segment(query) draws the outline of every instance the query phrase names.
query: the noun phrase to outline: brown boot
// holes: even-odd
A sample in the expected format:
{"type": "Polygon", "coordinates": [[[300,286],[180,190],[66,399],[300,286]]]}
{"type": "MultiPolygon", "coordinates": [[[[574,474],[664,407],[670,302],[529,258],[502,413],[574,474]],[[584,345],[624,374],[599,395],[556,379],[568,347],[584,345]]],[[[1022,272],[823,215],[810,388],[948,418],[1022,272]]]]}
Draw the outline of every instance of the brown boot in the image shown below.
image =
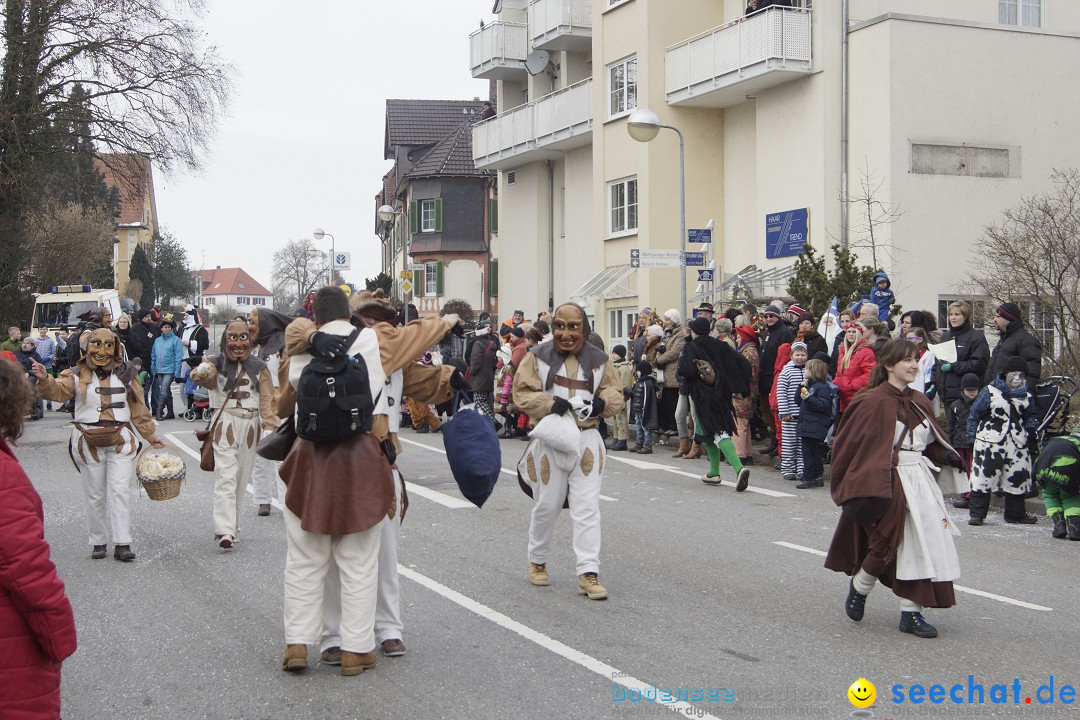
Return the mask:
{"type": "Polygon", "coordinates": [[[364,671],[373,668],[376,663],[376,656],[374,652],[358,653],[354,653],[342,650],[341,673],[344,676],[352,676],[360,674],[364,671]]]}
{"type": "Polygon", "coordinates": [[[282,668],[284,671],[295,672],[307,669],[307,646],[303,644],[288,644],[284,655],[282,659],[282,668]]]}
{"type": "Polygon", "coordinates": [[[701,445],[696,442],[692,442],[688,450],[684,456],[684,459],[696,459],[702,457],[703,454],[701,445]]]}
{"type": "Polygon", "coordinates": [[[677,451],[672,455],[673,458],[677,458],[685,456],[689,450],[690,446],[690,442],[689,438],[681,437],[679,439],[679,447],[677,451]]]}

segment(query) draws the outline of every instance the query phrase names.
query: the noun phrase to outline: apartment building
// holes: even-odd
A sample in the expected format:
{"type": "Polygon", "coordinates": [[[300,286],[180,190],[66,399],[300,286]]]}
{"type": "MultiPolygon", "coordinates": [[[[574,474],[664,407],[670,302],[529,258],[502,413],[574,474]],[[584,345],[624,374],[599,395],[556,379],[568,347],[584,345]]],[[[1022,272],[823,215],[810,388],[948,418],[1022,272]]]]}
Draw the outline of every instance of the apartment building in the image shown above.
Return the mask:
{"type": "Polygon", "coordinates": [[[748,290],[758,297],[782,294],[801,242],[825,252],[833,242],[847,241],[870,263],[864,223],[854,210],[866,174],[875,200],[896,211],[895,221],[875,226],[876,255],[904,307],[932,309],[965,293],[974,240],[1020,198],[1049,190],[1052,169],[1080,166],[1080,148],[1067,121],[1078,103],[1070,81],[1080,69],[1080,3],[1044,0],[786,0],[747,15],[744,0],[502,0],[494,6],[498,18],[469,36],[472,76],[497,80],[499,114],[473,128],[473,155],[477,167],[498,170],[500,300],[533,311],[572,297],[585,305],[605,340],[620,341],[637,309],[679,307],[681,275],[691,300],[748,290]],[[648,107],[685,137],[685,207],[687,228],[702,228],[714,220],[713,243],[686,249],[707,250],[718,280],[713,286],[680,269],[631,267],[630,251],[680,249],[679,136],[665,128],[648,144],[630,139],[625,120],[635,107],[648,107]]]}
{"type": "Polygon", "coordinates": [[[101,173],[107,186],[117,190],[120,202],[115,228],[116,234],[113,261],[114,286],[122,297],[126,293],[131,259],[137,246],[149,247],[158,229],[158,220],[151,162],[148,157],[134,154],[107,154],[96,156],[94,162],[95,169],[101,173]]]}

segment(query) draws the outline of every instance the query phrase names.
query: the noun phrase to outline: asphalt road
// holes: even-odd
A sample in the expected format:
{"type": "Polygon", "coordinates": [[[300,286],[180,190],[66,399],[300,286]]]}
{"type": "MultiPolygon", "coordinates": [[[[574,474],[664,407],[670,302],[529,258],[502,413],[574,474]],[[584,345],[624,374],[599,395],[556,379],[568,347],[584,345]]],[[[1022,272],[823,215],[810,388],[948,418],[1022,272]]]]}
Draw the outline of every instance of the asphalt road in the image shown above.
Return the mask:
{"type": "MultiPolygon", "coordinates": [[[[281,511],[257,518],[252,506],[241,525],[242,544],[225,554],[211,540],[211,478],[191,457],[181,497],[164,503],[133,497],[134,564],[89,560],[81,485],[66,452],[67,416],[53,413],[29,427],[15,451],[44,499],[47,537],[75,608],[80,650],[63,665],[65,719],[507,718],[851,717],[1034,717],[1076,716],[1065,686],[1080,687],[1080,542],[1052,541],[1045,518],[1035,526],[1004,526],[997,511],[985,527],[968,528],[961,510],[954,514],[963,534],[957,541],[963,573],[957,608],[926,612],[941,634],[930,641],[898,633],[899,600],[880,585],[870,596],[864,621],[855,625],[842,612],[848,580],[821,567],[838,513],[826,490],[797,491],[774,470],[754,466],[749,493],[700,483],[706,462],[674,460],[662,449],[652,456],[611,453],[604,473],[602,581],[612,596],[603,603],[577,596],[567,513],[559,520],[549,588],[532,587],[527,580],[525,548],[530,502],[507,471],[484,508],[465,507],[444,461],[441,435],[403,432],[408,445],[399,463],[414,489],[400,547],[406,656],[379,659],[376,669],[348,679],[316,660],[305,674],[283,674],[282,584],[285,544],[281,511]],[[877,685],[877,702],[867,711],[856,711],[847,698],[847,687],[861,677],[877,685]],[[913,704],[906,694],[912,684],[944,686],[944,702],[913,704]],[[633,699],[654,684],[692,699],[684,704],[633,699]],[[1055,703],[1041,705],[1036,691],[1053,676],[1055,703]],[[983,686],[984,704],[969,704],[968,682],[983,686]],[[993,685],[1006,685],[1006,703],[992,704],[993,685]],[[947,693],[956,684],[962,704],[951,703],[947,693]],[[903,685],[903,702],[896,702],[895,685],[903,685]]],[[[165,421],[162,430],[194,449],[193,423],[165,421]]],[[[513,469],[526,443],[504,439],[502,466],[513,469]]]]}

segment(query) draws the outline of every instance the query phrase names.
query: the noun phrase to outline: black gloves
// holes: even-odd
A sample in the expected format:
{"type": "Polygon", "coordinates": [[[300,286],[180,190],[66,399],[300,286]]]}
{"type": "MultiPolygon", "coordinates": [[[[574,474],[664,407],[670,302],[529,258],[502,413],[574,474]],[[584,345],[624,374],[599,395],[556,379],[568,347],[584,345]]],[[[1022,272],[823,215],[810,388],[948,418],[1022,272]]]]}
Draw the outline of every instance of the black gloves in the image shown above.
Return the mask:
{"type": "Polygon", "coordinates": [[[551,413],[557,415],[563,415],[572,409],[570,402],[564,398],[555,398],[551,407],[551,413]]]}
{"type": "Polygon", "coordinates": [[[968,473],[967,466],[962,457],[957,452],[950,452],[945,458],[945,464],[968,473]]]}
{"type": "Polygon", "coordinates": [[[332,357],[344,354],[348,351],[348,337],[330,334],[318,331],[311,336],[309,340],[313,355],[324,357],[332,357]]]}
{"type": "Polygon", "coordinates": [[[657,350],[658,354],[664,354],[666,351],[666,345],[662,343],[657,346],[657,350]]]}
{"type": "Polygon", "coordinates": [[[606,405],[605,401],[601,397],[594,396],[590,404],[588,417],[593,418],[599,417],[606,405]]]}
{"type": "Polygon", "coordinates": [[[450,386],[455,390],[462,390],[467,386],[463,375],[459,369],[455,367],[455,368],[449,379],[450,386]]]}
{"type": "Polygon", "coordinates": [[[631,399],[633,396],[633,392],[632,388],[623,388],[623,395],[625,399],[631,399]]]}

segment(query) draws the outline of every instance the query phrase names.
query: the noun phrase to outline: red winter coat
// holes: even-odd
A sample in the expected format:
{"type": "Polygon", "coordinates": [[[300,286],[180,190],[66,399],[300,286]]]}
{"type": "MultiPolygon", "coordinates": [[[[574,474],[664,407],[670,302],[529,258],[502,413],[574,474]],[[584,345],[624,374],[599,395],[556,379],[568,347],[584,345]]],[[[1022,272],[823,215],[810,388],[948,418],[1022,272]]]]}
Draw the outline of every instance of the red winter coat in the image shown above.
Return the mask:
{"type": "Polygon", "coordinates": [[[4,440],[0,438],[0,718],[7,720],[54,720],[60,716],[60,663],[76,650],[76,632],[72,608],[50,557],[50,548],[44,537],[42,501],[4,440]]]}
{"type": "Polygon", "coordinates": [[[860,340],[849,352],[854,353],[846,369],[842,368],[845,354],[842,348],[838,358],[836,375],[832,382],[838,387],[838,410],[843,413],[851,401],[858,392],[869,385],[870,375],[876,363],[876,359],[873,348],[865,344],[860,340]]]}

